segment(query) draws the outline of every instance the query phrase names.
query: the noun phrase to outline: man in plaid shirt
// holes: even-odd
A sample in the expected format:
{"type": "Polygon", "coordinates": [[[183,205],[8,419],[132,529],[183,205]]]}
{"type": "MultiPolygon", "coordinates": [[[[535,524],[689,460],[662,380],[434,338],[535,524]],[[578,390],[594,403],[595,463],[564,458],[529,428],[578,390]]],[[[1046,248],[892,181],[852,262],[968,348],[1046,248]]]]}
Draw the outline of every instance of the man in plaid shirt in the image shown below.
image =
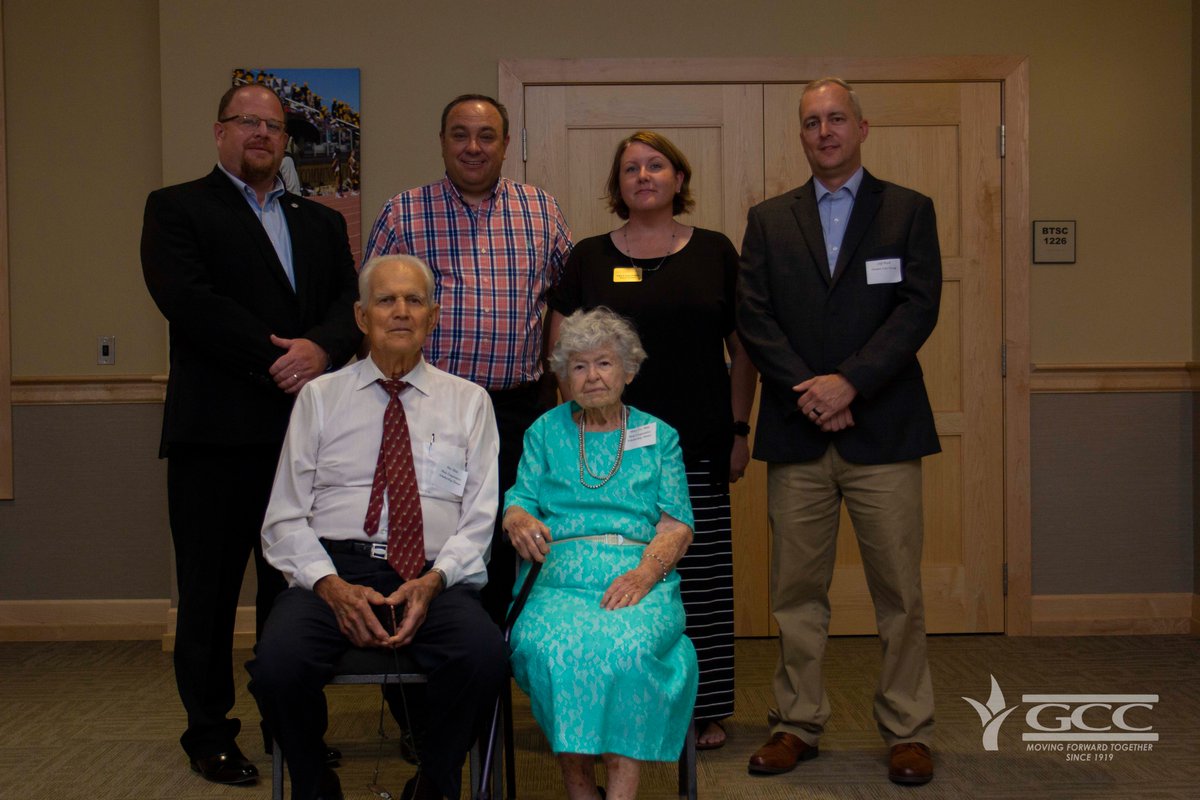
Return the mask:
{"type": "MultiPolygon", "coordinates": [[[[552,402],[553,390],[541,392],[544,345],[543,319],[548,291],[556,284],[572,247],[570,231],[555,199],[540,189],[500,177],[510,135],[507,108],[489,96],[470,94],[455,98],[444,108],[439,135],[446,174],[442,180],[398,194],[385,203],[370,233],[363,263],[375,256],[396,253],[416,255],[434,270],[442,321],[425,343],[425,359],[442,369],[487,388],[493,402],[500,438],[499,472],[501,496],[514,482],[525,430],[552,402]]],[[[515,574],[515,554],[497,524],[483,598],[486,609],[499,624],[511,598],[515,574]]]]}

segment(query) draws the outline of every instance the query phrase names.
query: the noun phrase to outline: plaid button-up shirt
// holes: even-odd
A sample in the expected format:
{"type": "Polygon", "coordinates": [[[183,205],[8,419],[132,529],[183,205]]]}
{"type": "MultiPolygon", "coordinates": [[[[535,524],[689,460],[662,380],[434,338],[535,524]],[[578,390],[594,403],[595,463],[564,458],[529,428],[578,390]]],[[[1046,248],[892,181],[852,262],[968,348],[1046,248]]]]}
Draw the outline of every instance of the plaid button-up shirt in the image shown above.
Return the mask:
{"type": "Polygon", "coordinates": [[[434,272],[441,315],[439,324],[426,341],[423,356],[439,368],[493,390],[507,389],[538,379],[541,374],[542,323],[547,293],[558,281],[572,246],[570,231],[555,199],[541,189],[501,178],[491,195],[476,208],[469,207],[449,178],[401,193],[385,203],[369,236],[363,259],[386,254],[411,254],[424,260],[434,272]]]}

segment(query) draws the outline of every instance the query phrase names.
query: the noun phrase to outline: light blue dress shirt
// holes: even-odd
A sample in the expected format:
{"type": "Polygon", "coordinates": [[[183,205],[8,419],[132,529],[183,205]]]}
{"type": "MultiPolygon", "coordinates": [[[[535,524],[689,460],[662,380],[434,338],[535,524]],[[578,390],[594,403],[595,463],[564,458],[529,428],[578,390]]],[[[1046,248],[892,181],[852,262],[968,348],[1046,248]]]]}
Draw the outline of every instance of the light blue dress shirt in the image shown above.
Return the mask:
{"type": "Polygon", "coordinates": [[[827,254],[828,267],[831,275],[835,272],[847,224],[853,209],[854,202],[863,178],[863,169],[861,166],[843,186],[831,193],[819,180],[814,177],[814,184],[817,202],[827,254]]]}
{"type": "Polygon", "coordinates": [[[279,199],[285,191],[282,180],[277,176],[270,192],[268,193],[264,204],[260,205],[255,190],[218,163],[218,167],[230,178],[256,214],[273,245],[293,290],[296,286],[289,228],[279,199]]]}

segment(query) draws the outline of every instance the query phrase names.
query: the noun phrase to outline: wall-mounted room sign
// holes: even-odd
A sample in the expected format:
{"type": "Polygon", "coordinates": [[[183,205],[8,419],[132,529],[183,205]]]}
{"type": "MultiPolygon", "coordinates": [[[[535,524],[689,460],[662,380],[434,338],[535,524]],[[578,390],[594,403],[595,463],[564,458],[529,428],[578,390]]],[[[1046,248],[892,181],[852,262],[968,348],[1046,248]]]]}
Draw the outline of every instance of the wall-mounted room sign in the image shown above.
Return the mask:
{"type": "Polygon", "coordinates": [[[1034,220],[1033,225],[1033,263],[1076,263],[1076,220],[1034,220]]]}

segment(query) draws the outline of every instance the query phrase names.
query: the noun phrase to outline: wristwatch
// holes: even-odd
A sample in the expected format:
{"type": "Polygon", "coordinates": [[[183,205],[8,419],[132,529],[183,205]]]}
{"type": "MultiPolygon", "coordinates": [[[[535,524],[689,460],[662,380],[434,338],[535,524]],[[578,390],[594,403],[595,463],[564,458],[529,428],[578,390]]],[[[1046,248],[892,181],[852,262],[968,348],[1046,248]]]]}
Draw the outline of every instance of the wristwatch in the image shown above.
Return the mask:
{"type": "Polygon", "coordinates": [[[441,579],[442,583],[442,590],[448,588],[448,579],[446,573],[440,568],[436,567],[432,567],[429,572],[437,574],[441,579]]]}
{"type": "Polygon", "coordinates": [[[748,422],[744,421],[733,421],[733,434],[737,436],[747,437],[751,432],[751,428],[748,422]]]}

